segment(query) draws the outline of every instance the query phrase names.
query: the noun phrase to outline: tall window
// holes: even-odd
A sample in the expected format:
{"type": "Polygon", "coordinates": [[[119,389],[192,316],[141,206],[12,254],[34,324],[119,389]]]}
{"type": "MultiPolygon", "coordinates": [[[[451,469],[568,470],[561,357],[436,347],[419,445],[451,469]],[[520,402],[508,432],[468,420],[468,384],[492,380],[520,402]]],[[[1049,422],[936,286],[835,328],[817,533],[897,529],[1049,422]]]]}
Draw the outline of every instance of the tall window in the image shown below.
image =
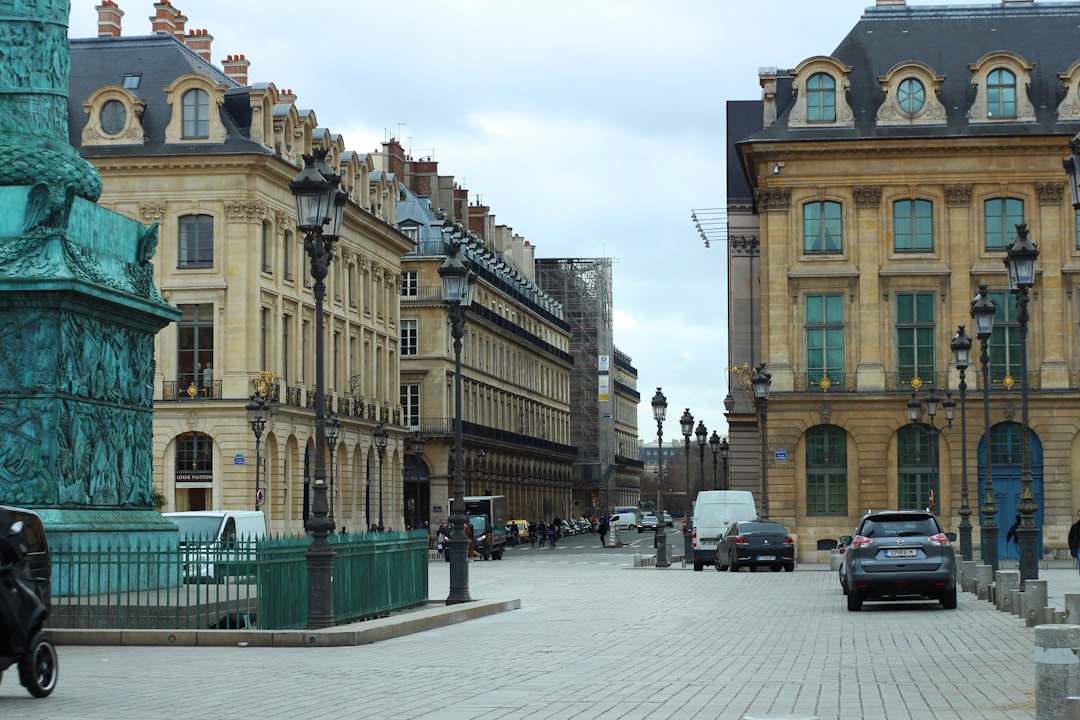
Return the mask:
{"type": "Polygon", "coordinates": [[[402,273],[402,280],[400,293],[402,297],[417,297],[418,293],[418,280],[416,271],[406,271],[402,273]]]}
{"type": "Polygon", "coordinates": [[[987,112],[989,118],[1016,118],[1016,79],[1013,73],[1004,69],[997,69],[990,72],[987,78],[987,112]]]}
{"type": "Polygon", "coordinates": [[[988,348],[990,361],[989,370],[991,383],[999,383],[1007,376],[1011,376],[1018,384],[1021,380],[1021,361],[1019,331],[1019,324],[1017,318],[1016,297],[1007,291],[1002,290],[988,292],[995,305],[994,327],[988,342],[988,348]]]}
{"type": "Polygon", "coordinates": [[[929,252],[933,250],[933,238],[932,203],[927,200],[900,200],[893,203],[894,227],[894,249],[898,252],[929,252]]]}
{"type": "Polygon", "coordinates": [[[931,489],[936,499],[940,497],[938,475],[936,471],[938,463],[938,435],[933,435],[923,426],[906,425],[898,430],[898,496],[900,509],[923,509],[929,505],[931,489]]]}
{"type": "Polygon", "coordinates": [[[844,353],[843,294],[823,294],[821,295],[808,295],[806,299],[806,344],[808,381],[812,385],[816,385],[826,376],[834,383],[842,379],[844,370],[843,357],[844,353]]]}
{"type": "Polygon", "coordinates": [[[897,369],[900,381],[907,384],[915,376],[932,382],[935,376],[935,351],[934,336],[935,326],[933,293],[896,293],[896,323],[897,369]]]}
{"type": "Polygon", "coordinates": [[[266,273],[272,273],[273,269],[274,236],[272,223],[264,222],[262,226],[262,234],[261,245],[262,257],[262,271],[266,273]]]}
{"type": "Polygon", "coordinates": [[[1022,461],[1022,449],[1021,445],[1022,431],[1022,424],[1015,422],[1004,422],[995,425],[991,428],[989,436],[990,442],[991,463],[995,465],[1019,465],[1022,461]]]}
{"type": "Polygon", "coordinates": [[[290,334],[293,322],[293,317],[287,314],[283,316],[282,325],[281,351],[282,367],[282,381],[287,389],[290,379],[290,359],[291,347],[290,334]]]}
{"type": "Polygon", "coordinates": [[[419,390],[420,386],[416,384],[400,385],[400,402],[403,412],[403,424],[407,427],[418,427],[420,418],[420,403],[419,390]]]}
{"type": "Polygon", "coordinates": [[[843,251],[841,220],[841,203],[829,201],[817,201],[803,204],[804,253],[838,253],[843,251]]]}
{"type": "Polygon", "coordinates": [[[834,122],[836,118],[836,83],[832,76],[826,73],[817,73],[809,78],[807,85],[807,122],[834,122]]]}
{"type": "Polygon", "coordinates": [[[847,514],[846,432],[837,426],[821,425],[808,430],[806,440],[806,463],[807,483],[806,498],[808,514],[847,514]]]}
{"type": "Polygon", "coordinates": [[[1004,251],[1016,233],[1015,226],[1024,222],[1024,205],[1023,200],[1012,198],[993,198],[985,201],[984,206],[985,236],[985,250],[990,251],[1004,251]]]}
{"type": "Polygon", "coordinates": [[[186,215],[179,218],[179,249],[178,268],[207,268],[213,266],[214,249],[213,244],[214,226],[213,217],[208,215],[186,215]]]}
{"type": "Polygon", "coordinates": [[[283,235],[282,257],[283,259],[283,271],[284,279],[288,281],[293,281],[293,255],[296,251],[296,245],[294,236],[291,230],[286,230],[283,235]]]}
{"type": "Polygon", "coordinates": [[[207,368],[211,368],[211,377],[213,377],[212,364],[214,360],[213,346],[214,332],[213,304],[199,304],[197,305],[179,305],[182,316],[177,326],[178,334],[178,351],[177,364],[180,374],[179,381],[181,390],[194,385],[197,389],[202,387],[203,374],[207,368]]]}
{"type": "Polygon", "coordinates": [[[209,137],[209,97],[206,91],[201,89],[194,89],[184,93],[182,101],[182,137],[186,139],[204,139],[209,137]]]}
{"type": "Polygon", "coordinates": [[[401,322],[401,333],[400,338],[401,356],[415,356],[418,352],[418,321],[415,319],[403,319],[401,322]]]}
{"type": "Polygon", "coordinates": [[[176,437],[176,451],[175,472],[177,481],[188,482],[208,482],[213,480],[213,462],[212,441],[210,436],[197,432],[186,432],[176,437]]]}

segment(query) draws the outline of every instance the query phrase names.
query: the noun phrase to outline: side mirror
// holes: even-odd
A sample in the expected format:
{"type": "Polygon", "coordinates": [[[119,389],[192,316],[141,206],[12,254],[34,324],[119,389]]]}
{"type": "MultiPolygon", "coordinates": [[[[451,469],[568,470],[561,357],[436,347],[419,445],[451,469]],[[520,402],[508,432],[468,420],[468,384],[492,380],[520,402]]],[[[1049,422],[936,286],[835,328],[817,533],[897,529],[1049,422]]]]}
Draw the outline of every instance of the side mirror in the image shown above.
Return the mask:
{"type": "Polygon", "coordinates": [[[846,546],[850,544],[853,539],[851,535],[842,535],[839,539],[841,545],[846,546]]]}
{"type": "Polygon", "coordinates": [[[953,532],[948,532],[950,533],[946,533],[946,535],[947,539],[951,542],[956,542],[958,538],[957,533],[953,532]]]}

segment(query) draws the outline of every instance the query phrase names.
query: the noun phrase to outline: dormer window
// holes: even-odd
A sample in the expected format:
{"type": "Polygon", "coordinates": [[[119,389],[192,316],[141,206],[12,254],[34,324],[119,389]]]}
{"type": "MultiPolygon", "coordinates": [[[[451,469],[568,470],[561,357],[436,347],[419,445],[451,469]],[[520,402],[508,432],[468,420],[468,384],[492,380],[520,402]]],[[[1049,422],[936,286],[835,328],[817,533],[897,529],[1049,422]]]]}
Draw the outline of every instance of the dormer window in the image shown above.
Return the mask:
{"type": "Polygon", "coordinates": [[[116,135],[120,133],[126,125],[127,115],[127,110],[124,104],[120,101],[115,99],[105,102],[100,111],[100,125],[103,132],[109,135],[116,135]]]}
{"type": "Polygon", "coordinates": [[[897,91],[897,101],[903,111],[910,114],[914,114],[921,110],[925,103],[926,97],[926,90],[922,83],[917,79],[908,77],[901,81],[897,91]]]}
{"type": "Polygon", "coordinates": [[[1034,123],[1036,119],[1034,107],[1027,95],[1033,66],[1014,53],[1006,51],[998,51],[986,54],[976,63],[968,66],[972,76],[972,84],[976,91],[975,99],[968,113],[969,123],[976,124],[1003,122],[1019,122],[1034,123]]]}
{"type": "Polygon", "coordinates": [[[849,75],[853,69],[832,58],[817,56],[804,61],[793,71],[792,89],[795,95],[795,101],[789,115],[789,127],[854,127],[854,114],[848,103],[846,95],[850,87],[849,75]]]}
{"type": "Polygon", "coordinates": [[[987,115],[991,118],[1016,118],[1016,78],[1014,74],[1004,69],[996,69],[987,76],[987,115]]]}
{"type": "Polygon", "coordinates": [[[146,136],[140,120],[146,104],[144,100],[134,97],[131,92],[116,85],[109,85],[97,89],[83,104],[84,109],[88,116],[87,123],[82,132],[82,145],[86,146],[143,144],[146,136]]]}
{"type": "Polygon", "coordinates": [[[807,84],[807,121],[812,122],[834,122],[836,117],[836,81],[826,73],[817,73],[810,78],[807,84]]]}
{"type": "Polygon", "coordinates": [[[227,87],[201,75],[192,74],[180,77],[164,88],[167,101],[172,109],[170,120],[165,129],[165,140],[167,144],[178,143],[222,143],[228,138],[220,107],[224,102],[224,95],[227,87]]]}
{"type": "Polygon", "coordinates": [[[936,74],[930,67],[920,62],[909,61],[896,65],[885,75],[877,78],[885,98],[877,111],[876,120],[878,126],[944,125],[947,120],[947,113],[938,96],[944,77],[936,74]]]}
{"type": "Polygon", "coordinates": [[[203,89],[193,89],[183,94],[183,139],[204,139],[208,137],[209,131],[209,102],[208,95],[203,89]]]}

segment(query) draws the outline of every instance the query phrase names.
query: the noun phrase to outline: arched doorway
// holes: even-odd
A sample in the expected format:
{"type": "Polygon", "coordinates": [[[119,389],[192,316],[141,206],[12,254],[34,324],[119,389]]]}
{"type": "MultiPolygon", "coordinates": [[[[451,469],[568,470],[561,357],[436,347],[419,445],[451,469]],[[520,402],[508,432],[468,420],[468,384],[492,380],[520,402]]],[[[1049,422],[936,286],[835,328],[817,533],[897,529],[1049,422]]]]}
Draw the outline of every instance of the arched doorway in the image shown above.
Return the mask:
{"type": "MultiPolygon", "coordinates": [[[[1017,559],[1017,547],[1015,543],[1006,544],[1006,535],[1015,518],[1021,490],[1021,438],[1022,426],[1015,422],[1004,422],[993,426],[990,431],[990,457],[992,465],[991,471],[997,510],[996,523],[999,529],[998,546],[998,558],[1017,559]]],[[[1038,436],[1029,429],[1029,443],[1031,459],[1032,487],[1038,508],[1035,519],[1036,526],[1041,529],[1038,539],[1037,557],[1042,557],[1043,547],[1042,533],[1044,510],[1043,475],[1043,450],[1038,436]]],[[[982,510],[984,497],[986,458],[986,436],[980,439],[978,450],[979,501],[980,523],[983,522],[982,510]]]]}
{"type": "Polygon", "coordinates": [[[405,455],[404,464],[404,501],[403,514],[406,524],[414,528],[421,528],[424,522],[430,522],[428,515],[431,504],[430,497],[429,470],[421,458],[413,454],[405,455]]]}

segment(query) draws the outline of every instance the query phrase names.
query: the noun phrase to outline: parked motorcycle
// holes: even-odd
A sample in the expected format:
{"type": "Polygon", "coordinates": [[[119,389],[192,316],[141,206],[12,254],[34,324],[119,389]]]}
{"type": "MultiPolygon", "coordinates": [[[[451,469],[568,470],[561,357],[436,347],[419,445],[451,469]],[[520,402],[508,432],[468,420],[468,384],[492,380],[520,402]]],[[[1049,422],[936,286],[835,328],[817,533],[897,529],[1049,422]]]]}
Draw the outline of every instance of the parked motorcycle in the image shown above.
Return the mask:
{"type": "Polygon", "coordinates": [[[55,648],[44,630],[44,624],[49,614],[51,585],[51,562],[44,530],[40,518],[32,511],[0,506],[0,677],[7,668],[17,664],[21,684],[35,697],[42,698],[51,694],[55,688],[58,675],[58,662],[55,648]]]}

